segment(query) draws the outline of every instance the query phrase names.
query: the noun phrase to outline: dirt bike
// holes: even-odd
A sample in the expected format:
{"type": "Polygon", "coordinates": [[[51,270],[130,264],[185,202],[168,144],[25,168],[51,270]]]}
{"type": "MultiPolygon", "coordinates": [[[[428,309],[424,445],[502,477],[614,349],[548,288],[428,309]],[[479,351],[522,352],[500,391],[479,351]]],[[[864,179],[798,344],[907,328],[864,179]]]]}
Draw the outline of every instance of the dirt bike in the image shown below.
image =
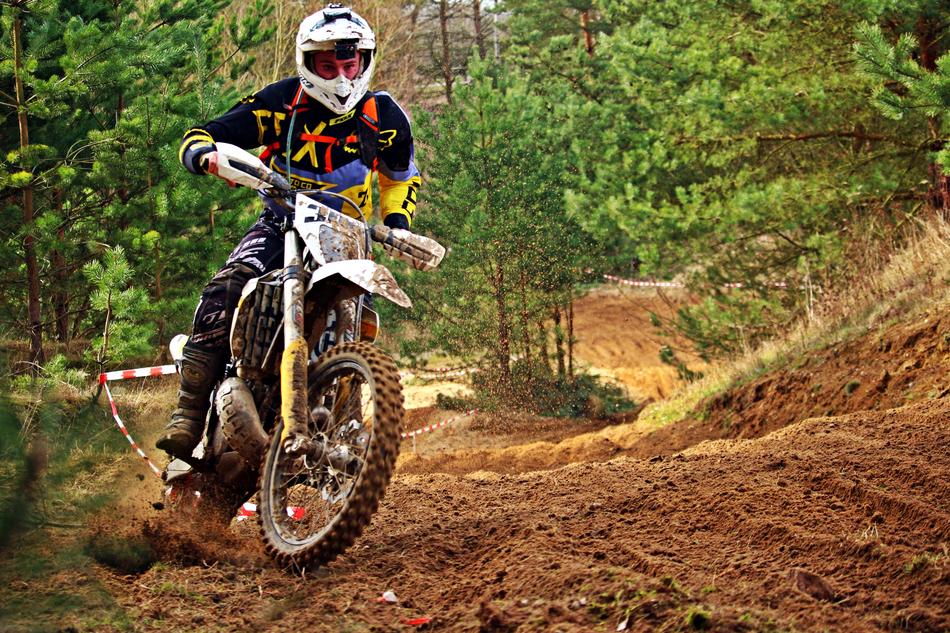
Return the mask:
{"type": "MultiPolygon", "coordinates": [[[[388,269],[370,259],[372,240],[382,244],[386,252],[420,270],[433,270],[440,262],[446,250],[430,238],[352,218],[317,200],[330,193],[292,189],[286,179],[240,147],[218,143],[218,176],[256,190],[284,208],[284,267],[247,282],[233,316],[230,334],[231,362],[213,394],[204,439],[190,458],[173,460],[166,469],[166,506],[181,508],[200,505],[229,519],[255,492],[261,532],[268,553],[281,564],[302,568],[329,563],[355,541],[372,517],[391,477],[399,449],[404,403],[395,362],[373,344],[380,326],[378,316],[371,306],[371,297],[382,297],[408,309],[412,304],[388,269]]],[[[173,344],[172,355],[180,360],[183,337],[173,344]]],[[[359,211],[359,206],[344,197],[344,203],[359,211]]]]}

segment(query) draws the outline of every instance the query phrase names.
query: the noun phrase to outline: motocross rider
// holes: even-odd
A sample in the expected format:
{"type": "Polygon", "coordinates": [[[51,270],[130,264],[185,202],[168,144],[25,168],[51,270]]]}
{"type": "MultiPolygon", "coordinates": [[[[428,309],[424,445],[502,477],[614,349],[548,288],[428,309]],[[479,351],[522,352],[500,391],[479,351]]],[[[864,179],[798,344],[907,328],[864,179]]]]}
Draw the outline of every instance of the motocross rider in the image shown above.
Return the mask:
{"type": "MultiPolygon", "coordinates": [[[[294,188],[319,189],[342,194],[360,205],[366,218],[372,214],[371,173],[377,172],[382,220],[390,228],[408,229],[412,220],[420,177],[413,160],[413,143],[409,121],[404,111],[388,93],[368,91],[375,63],[375,35],[368,23],[354,11],[335,3],[302,21],[296,39],[297,76],[279,81],[244,99],[220,117],[185,132],[178,155],[185,168],[196,175],[217,174],[216,142],[227,142],[246,149],[265,147],[260,158],[272,169],[287,177],[294,188]]],[[[180,368],[179,403],[156,446],[176,457],[188,457],[202,438],[212,390],[230,356],[228,336],[233,312],[246,281],[283,266],[282,209],[265,198],[261,215],[203,291],[194,316],[193,333],[184,348],[180,368]]],[[[321,202],[357,218],[357,211],[328,195],[321,202]]]]}

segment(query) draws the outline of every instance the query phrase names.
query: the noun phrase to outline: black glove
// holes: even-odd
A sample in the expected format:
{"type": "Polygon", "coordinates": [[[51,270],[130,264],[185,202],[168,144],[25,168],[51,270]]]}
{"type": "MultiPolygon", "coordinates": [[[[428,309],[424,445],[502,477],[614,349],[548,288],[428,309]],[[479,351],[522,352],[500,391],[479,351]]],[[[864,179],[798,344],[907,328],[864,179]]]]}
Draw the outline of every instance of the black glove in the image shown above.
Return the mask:
{"type": "Polygon", "coordinates": [[[409,230],[409,222],[407,217],[400,213],[391,213],[385,217],[384,222],[385,226],[395,229],[400,229],[409,230]]]}

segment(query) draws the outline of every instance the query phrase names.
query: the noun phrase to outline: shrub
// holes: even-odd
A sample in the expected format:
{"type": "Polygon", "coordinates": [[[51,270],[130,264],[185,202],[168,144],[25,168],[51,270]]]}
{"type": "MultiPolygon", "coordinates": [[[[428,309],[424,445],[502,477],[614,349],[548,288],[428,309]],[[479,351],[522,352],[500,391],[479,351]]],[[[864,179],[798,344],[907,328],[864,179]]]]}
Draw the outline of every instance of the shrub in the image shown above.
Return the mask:
{"type": "Polygon", "coordinates": [[[487,370],[476,373],[472,379],[474,394],[470,399],[455,399],[443,398],[440,403],[464,404],[463,408],[475,407],[492,410],[516,409],[534,414],[558,417],[601,417],[632,410],[636,405],[621,387],[607,382],[599,377],[587,374],[578,374],[570,378],[561,377],[553,373],[544,364],[522,361],[512,362],[510,381],[504,381],[494,372],[487,370]]]}

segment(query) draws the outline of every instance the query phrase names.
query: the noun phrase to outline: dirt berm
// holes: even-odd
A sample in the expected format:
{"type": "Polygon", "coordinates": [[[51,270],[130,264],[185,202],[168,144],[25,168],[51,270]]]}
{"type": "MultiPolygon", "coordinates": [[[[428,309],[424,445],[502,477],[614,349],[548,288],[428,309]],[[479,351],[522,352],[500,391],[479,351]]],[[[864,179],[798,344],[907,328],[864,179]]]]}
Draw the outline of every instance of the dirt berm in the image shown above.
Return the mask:
{"type": "MultiPolygon", "coordinates": [[[[635,631],[670,630],[950,630],[950,568],[946,546],[950,538],[950,451],[950,398],[932,402],[889,411],[807,420],[760,439],[703,443],[672,457],[644,460],[623,457],[609,462],[573,464],[554,471],[501,475],[488,472],[397,476],[373,525],[353,550],[328,568],[302,580],[271,568],[263,558],[234,562],[192,567],[164,566],[134,579],[108,577],[117,600],[155,625],[141,630],[287,630],[402,630],[413,618],[432,617],[431,630],[472,631],[581,631],[626,629],[635,631]],[[397,604],[380,604],[376,598],[389,589],[400,599],[397,604]],[[185,592],[156,593],[157,586],[187,587],[185,592]]],[[[255,549],[248,535],[245,555],[255,549]]]]}

